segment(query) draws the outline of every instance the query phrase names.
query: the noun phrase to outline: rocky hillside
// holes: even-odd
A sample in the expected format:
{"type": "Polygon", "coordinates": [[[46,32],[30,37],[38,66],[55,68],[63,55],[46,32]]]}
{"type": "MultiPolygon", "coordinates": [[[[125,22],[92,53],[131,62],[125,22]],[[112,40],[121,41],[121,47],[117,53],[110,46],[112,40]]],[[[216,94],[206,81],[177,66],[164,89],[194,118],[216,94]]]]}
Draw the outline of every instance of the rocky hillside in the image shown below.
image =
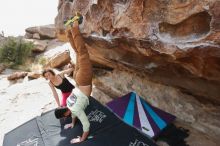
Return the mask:
{"type": "Polygon", "coordinates": [[[220,67],[220,1],[216,0],[116,0],[76,0],[70,1],[59,0],[58,14],[55,20],[55,25],[58,39],[66,42],[63,20],[73,15],[73,12],[78,11],[84,16],[84,21],[82,25],[84,35],[93,63],[96,68],[95,73],[96,76],[94,82],[95,86],[100,89],[99,93],[100,99],[107,98],[114,98],[130,91],[134,90],[153,104],[163,109],[176,115],[179,121],[181,121],[199,132],[190,131],[196,135],[188,137],[192,140],[188,144],[197,146],[200,145],[216,145],[220,142],[218,137],[220,136],[220,67]]]}

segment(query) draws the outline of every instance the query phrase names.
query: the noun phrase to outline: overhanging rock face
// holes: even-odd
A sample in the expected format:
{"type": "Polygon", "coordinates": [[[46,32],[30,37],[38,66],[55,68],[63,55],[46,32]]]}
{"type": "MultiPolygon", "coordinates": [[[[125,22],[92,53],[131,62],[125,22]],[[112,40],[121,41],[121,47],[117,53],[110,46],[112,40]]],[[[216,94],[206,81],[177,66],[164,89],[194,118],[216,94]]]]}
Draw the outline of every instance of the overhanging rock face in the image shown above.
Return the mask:
{"type": "Polygon", "coordinates": [[[220,104],[220,51],[220,2],[217,0],[204,1],[206,0],[168,1],[162,0],[158,1],[152,0],[115,0],[111,1],[107,0],[75,0],[73,1],[60,1],[58,12],[55,22],[57,34],[60,39],[66,41],[63,20],[71,16],[73,12],[78,11],[84,16],[84,21],[82,27],[82,31],[89,47],[89,51],[91,55],[91,59],[97,64],[108,67],[113,68],[127,69],[149,76],[151,80],[164,84],[177,87],[190,94],[195,95],[201,100],[210,101],[217,104],[220,104]]]}
{"type": "Polygon", "coordinates": [[[207,35],[209,34],[210,30],[211,16],[207,13],[209,12],[204,11],[197,14],[195,14],[191,16],[185,20],[177,24],[171,24],[164,22],[160,23],[159,26],[159,32],[161,39],[167,39],[168,42],[176,41],[177,43],[186,42],[188,41],[191,42],[198,39],[203,38],[207,35]]]}

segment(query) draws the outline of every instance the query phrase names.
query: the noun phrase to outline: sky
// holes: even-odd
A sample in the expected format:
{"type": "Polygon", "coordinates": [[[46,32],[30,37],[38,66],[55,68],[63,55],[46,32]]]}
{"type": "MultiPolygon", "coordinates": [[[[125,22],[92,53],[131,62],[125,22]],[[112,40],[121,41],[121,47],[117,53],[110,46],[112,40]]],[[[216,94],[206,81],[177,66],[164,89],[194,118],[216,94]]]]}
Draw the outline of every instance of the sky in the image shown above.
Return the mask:
{"type": "Polygon", "coordinates": [[[57,13],[58,0],[0,0],[0,32],[4,31],[5,36],[13,36],[24,35],[25,33],[25,29],[29,27],[42,25],[53,24],[54,24],[54,20],[58,12],[57,13]]]}

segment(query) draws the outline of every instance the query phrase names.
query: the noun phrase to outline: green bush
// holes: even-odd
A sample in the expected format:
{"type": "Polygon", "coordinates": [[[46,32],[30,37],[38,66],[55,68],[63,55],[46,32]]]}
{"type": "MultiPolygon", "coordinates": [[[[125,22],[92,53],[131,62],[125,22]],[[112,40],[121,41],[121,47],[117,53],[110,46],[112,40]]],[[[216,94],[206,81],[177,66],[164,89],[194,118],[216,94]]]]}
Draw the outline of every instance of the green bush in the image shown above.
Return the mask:
{"type": "Polygon", "coordinates": [[[11,37],[7,39],[1,47],[0,45],[0,61],[3,63],[9,64],[13,66],[16,65],[21,65],[25,63],[25,62],[31,54],[31,50],[33,47],[34,46],[33,43],[29,42],[25,42],[23,39],[19,38],[13,38],[11,37]]]}
{"type": "Polygon", "coordinates": [[[37,58],[37,63],[39,63],[39,64],[44,66],[45,65],[48,63],[48,59],[43,56],[39,56],[41,57],[37,58]]]}

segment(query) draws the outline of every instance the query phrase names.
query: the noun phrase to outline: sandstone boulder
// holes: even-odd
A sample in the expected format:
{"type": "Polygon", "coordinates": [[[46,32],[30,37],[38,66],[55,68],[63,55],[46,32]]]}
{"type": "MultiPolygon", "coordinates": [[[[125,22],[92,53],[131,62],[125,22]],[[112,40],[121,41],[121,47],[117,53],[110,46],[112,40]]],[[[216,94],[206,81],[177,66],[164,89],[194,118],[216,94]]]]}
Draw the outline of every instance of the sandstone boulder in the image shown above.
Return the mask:
{"type": "Polygon", "coordinates": [[[70,61],[71,60],[69,51],[65,51],[61,53],[59,53],[50,58],[48,62],[45,66],[45,67],[58,68],[63,66],[69,63],[70,61]]]}
{"type": "Polygon", "coordinates": [[[39,52],[44,52],[46,49],[49,41],[47,40],[35,40],[33,41],[34,47],[32,50],[34,52],[41,53],[39,52]]]}
{"type": "Polygon", "coordinates": [[[34,33],[33,35],[33,39],[39,39],[40,41],[41,37],[39,33],[34,33]]]}
{"type": "Polygon", "coordinates": [[[24,37],[27,39],[32,39],[33,38],[33,34],[31,33],[26,32],[24,37]]]}
{"type": "Polygon", "coordinates": [[[29,79],[36,79],[41,77],[41,73],[33,72],[29,72],[27,75],[29,79]]]}
{"type": "Polygon", "coordinates": [[[0,74],[6,69],[5,65],[1,64],[0,65],[0,74]]]}
{"type": "Polygon", "coordinates": [[[8,80],[15,80],[23,78],[27,76],[28,72],[16,72],[12,74],[7,77],[8,80]]]}
{"type": "Polygon", "coordinates": [[[36,39],[54,39],[56,36],[56,31],[54,25],[46,25],[44,26],[40,26],[27,28],[25,31],[30,34],[33,34],[36,39]]]}
{"type": "Polygon", "coordinates": [[[220,32],[219,24],[220,16],[218,12],[220,3],[218,0],[202,1],[193,0],[181,1],[164,1],[166,0],[156,1],[152,0],[148,1],[140,0],[120,1],[97,0],[93,1],[87,0],[76,0],[72,2],[68,1],[60,2],[58,14],[55,20],[57,35],[61,40],[66,41],[63,23],[64,19],[73,15],[73,12],[78,11],[84,16],[84,21],[81,30],[88,45],[92,60],[97,63],[107,67],[116,68],[129,68],[149,75],[151,80],[182,89],[183,91],[196,96],[203,100],[220,104],[220,66],[219,62],[220,58],[220,32]]]}

